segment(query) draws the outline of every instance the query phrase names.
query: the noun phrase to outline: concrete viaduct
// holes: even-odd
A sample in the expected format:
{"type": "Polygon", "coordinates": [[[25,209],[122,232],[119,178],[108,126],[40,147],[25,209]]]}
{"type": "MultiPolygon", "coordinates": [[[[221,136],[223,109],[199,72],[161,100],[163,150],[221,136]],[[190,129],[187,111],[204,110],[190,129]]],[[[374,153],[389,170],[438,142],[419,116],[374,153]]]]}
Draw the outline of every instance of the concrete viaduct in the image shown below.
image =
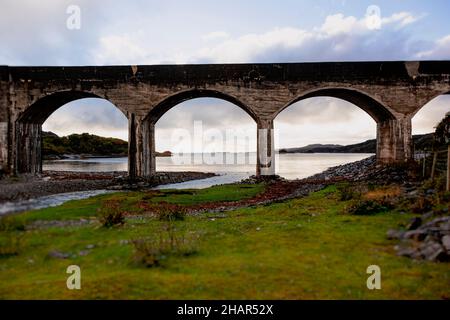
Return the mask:
{"type": "Polygon", "coordinates": [[[180,65],[128,66],[38,67],[22,67],[0,66],[0,171],[12,173],[38,173],[42,171],[41,150],[41,127],[45,120],[57,109],[67,103],[78,99],[94,97],[108,100],[125,114],[129,122],[129,176],[150,176],[155,173],[155,123],[169,109],[186,100],[202,97],[213,97],[231,102],[246,111],[257,123],[258,132],[257,145],[258,150],[257,175],[274,175],[274,158],[273,121],[278,114],[290,105],[303,99],[321,96],[335,97],[351,102],[368,113],[377,122],[377,158],[380,163],[393,163],[406,161],[412,157],[411,119],[423,106],[437,96],[450,93],[450,61],[410,61],[406,62],[359,62],[317,63],[180,65]]]}

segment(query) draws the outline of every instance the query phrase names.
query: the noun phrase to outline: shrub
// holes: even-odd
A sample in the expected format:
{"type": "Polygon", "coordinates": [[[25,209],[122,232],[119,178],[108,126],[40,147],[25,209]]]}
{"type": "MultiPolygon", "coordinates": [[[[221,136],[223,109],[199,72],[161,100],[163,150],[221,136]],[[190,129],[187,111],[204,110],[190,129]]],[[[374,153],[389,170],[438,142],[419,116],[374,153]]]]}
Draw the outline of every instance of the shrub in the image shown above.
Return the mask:
{"type": "Polygon", "coordinates": [[[0,231],[25,231],[25,224],[23,219],[18,217],[19,216],[10,215],[12,216],[6,216],[0,217],[0,231]]]}
{"type": "Polygon", "coordinates": [[[165,221],[181,221],[185,219],[187,213],[187,209],[183,206],[165,203],[161,203],[159,207],[158,206],[157,214],[160,220],[165,221]]]}
{"type": "Polygon", "coordinates": [[[194,254],[197,252],[196,243],[196,238],[192,237],[186,237],[186,234],[176,229],[173,222],[170,222],[163,224],[159,234],[155,235],[154,237],[137,239],[132,241],[134,248],[134,254],[133,258],[136,263],[141,264],[148,268],[160,266],[163,260],[170,256],[189,256],[194,254]]]}
{"type": "Polygon", "coordinates": [[[444,192],[441,197],[441,200],[444,202],[450,202],[450,192],[444,192]]]}
{"type": "Polygon", "coordinates": [[[446,188],[446,174],[441,174],[437,176],[436,175],[435,179],[429,179],[424,182],[421,188],[423,192],[427,192],[428,190],[432,190],[440,192],[444,192],[446,188]]]}
{"type": "Polygon", "coordinates": [[[435,181],[435,188],[440,192],[445,192],[446,188],[446,176],[445,174],[441,174],[435,181]]]}
{"type": "Polygon", "coordinates": [[[137,239],[132,241],[134,248],[134,260],[138,263],[142,264],[148,268],[153,267],[159,266],[164,253],[163,252],[164,250],[160,247],[155,239],[137,239]]]}
{"type": "Polygon", "coordinates": [[[120,202],[116,200],[108,200],[103,202],[101,207],[98,210],[99,219],[103,226],[109,228],[118,225],[123,225],[125,222],[125,217],[124,213],[121,208],[120,202]]]}
{"type": "Polygon", "coordinates": [[[349,214],[358,215],[371,215],[379,213],[384,212],[390,209],[388,205],[388,204],[372,200],[359,200],[351,204],[347,211],[349,214]]]}
{"type": "Polygon", "coordinates": [[[337,184],[336,188],[337,188],[340,202],[341,201],[346,201],[351,200],[355,197],[356,193],[352,185],[348,182],[343,182],[338,184],[337,184]]]}
{"type": "Polygon", "coordinates": [[[367,189],[369,192],[372,191],[376,190],[377,186],[377,185],[371,182],[368,182],[367,185],[367,189]]]}
{"type": "Polygon", "coordinates": [[[23,246],[23,235],[15,232],[11,233],[9,233],[0,239],[0,258],[15,256],[19,254],[23,246]]]}
{"type": "Polygon", "coordinates": [[[433,196],[427,196],[419,195],[411,202],[410,206],[410,210],[414,213],[420,214],[425,213],[426,213],[432,210],[436,201],[433,196]]]}

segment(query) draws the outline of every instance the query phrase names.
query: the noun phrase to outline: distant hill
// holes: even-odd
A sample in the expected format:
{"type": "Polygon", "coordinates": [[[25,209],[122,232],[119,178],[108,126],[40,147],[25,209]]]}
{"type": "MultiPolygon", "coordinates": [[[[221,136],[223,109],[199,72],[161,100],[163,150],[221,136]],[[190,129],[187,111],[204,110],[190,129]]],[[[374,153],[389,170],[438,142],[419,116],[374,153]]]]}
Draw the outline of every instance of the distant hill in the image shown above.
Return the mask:
{"type": "MultiPolygon", "coordinates": [[[[280,154],[293,153],[376,153],[376,140],[372,139],[358,144],[348,145],[345,146],[341,145],[329,144],[314,144],[303,147],[295,148],[288,148],[280,149],[279,152],[280,154]]],[[[426,134],[424,135],[417,135],[413,136],[415,150],[422,150],[426,149],[431,150],[433,143],[433,134],[426,134]]]]}
{"type": "MultiPolygon", "coordinates": [[[[128,155],[128,142],[117,138],[107,138],[89,134],[88,133],[78,134],[74,134],[64,137],[60,137],[52,132],[43,132],[43,146],[42,150],[44,159],[52,159],[63,158],[67,155],[82,155],[86,157],[120,157],[128,155]]],[[[161,153],[157,153],[157,156],[163,156],[168,157],[172,155],[169,151],[161,153]]]]}

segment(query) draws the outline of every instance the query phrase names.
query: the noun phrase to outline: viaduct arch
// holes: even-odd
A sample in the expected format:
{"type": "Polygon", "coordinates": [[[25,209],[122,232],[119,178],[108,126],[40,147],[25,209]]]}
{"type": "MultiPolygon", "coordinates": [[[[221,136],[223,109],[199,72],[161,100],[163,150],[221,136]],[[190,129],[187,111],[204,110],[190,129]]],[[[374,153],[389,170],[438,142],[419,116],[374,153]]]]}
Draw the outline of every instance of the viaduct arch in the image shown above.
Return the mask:
{"type": "Polygon", "coordinates": [[[40,98],[21,113],[19,115],[15,125],[16,148],[12,151],[16,153],[14,166],[19,173],[38,173],[42,171],[41,140],[42,142],[42,126],[51,114],[61,107],[70,102],[86,98],[94,98],[107,99],[92,93],[73,90],[60,91],[46,95],[40,98]]]}
{"type": "Polygon", "coordinates": [[[377,162],[387,164],[407,161],[412,157],[411,134],[411,119],[424,105],[436,96],[450,92],[450,61],[381,61],[377,62],[349,62],[262,64],[165,65],[141,66],[63,67],[22,67],[0,66],[0,170],[13,173],[39,173],[42,169],[40,162],[40,145],[41,125],[50,114],[64,104],[74,100],[91,97],[106,99],[122,111],[129,120],[129,175],[134,176],[150,176],[155,173],[154,125],[159,118],[172,107],[181,102],[195,98],[208,97],[223,99],[240,107],[256,121],[258,130],[258,154],[257,173],[263,175],[274,175],[273,121],[280,112],[290,105],[303,99],[320,96],[336,97],[351,102],[367,112],[377,123],[377,162]]]}

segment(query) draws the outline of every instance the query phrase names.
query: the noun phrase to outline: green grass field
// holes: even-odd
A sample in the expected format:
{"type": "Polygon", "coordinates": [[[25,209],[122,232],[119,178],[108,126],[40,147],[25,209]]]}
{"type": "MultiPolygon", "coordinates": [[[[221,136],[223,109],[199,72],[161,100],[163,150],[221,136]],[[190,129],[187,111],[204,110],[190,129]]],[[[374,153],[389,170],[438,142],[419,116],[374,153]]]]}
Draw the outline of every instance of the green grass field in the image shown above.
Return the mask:
{"type": "MultiPolygon", "coordinates": [[[[0,231],[0,246],[7,246],[11,238],[21,237],[18,255],[0,257],[0,298],[7,299],[435,299],[450,298],[450,264],[419,262],[396,256],[393,248],[396,242],[385,239],[387,229],[404,226],[413,215],[388,212],[370,216],[354,216],[344,213],[348,202],[338,201],[336,188],[332,186],[306,197],[272,205],[237,210],[220,214],[202,214],[188,217],[184,220],[174,222],[177,232],[192,237],[196,250],[192,255],[167,255],[157,267],[147,268],[134,260],[134,247],[131,240],[159,234],[167,223],[151,216],[128,217],[124,225],[107,229],[96,223],[74,226],[56,226],[24,231],[0,231]],[[366,289],[366,270],[369,265],[380,265],[382,274],[382,289],[373,291],[366,289]],[[66,287],[66,268],[73,264],[81,267],[81,290],[70,291],[66,287]],[[68,253],[70,257],[61,259],[48,256],[53,251],[68,253]]],[[[140,201],[177,203],[187,205],[252,197],[265,189],[262,185],[244,186],[233,185],[188,192],[165,191],[159,194],[140,192],[103,195],[85,200],[69,202],[59,207],[24,213],[13,218],[27,225],[37,220],[71,220],[95,218],[101,203],[109,199],[119,200],[129,213],[144,213],[137,205],[140,201]]]]}

